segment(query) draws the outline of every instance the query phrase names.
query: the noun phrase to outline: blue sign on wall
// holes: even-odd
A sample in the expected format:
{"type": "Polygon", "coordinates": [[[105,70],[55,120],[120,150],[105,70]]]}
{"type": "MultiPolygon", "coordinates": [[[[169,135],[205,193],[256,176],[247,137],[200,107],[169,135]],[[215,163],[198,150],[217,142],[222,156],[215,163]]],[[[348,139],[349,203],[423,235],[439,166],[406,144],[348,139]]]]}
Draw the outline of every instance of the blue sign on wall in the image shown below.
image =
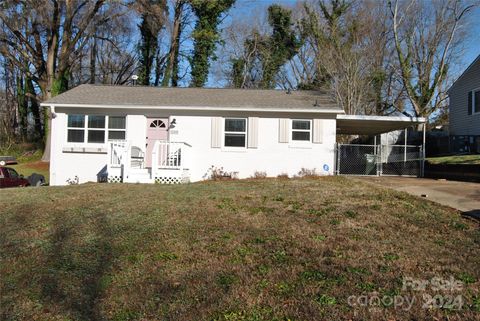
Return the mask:
{"type": "Polygon", "coordinates": [[[323,165],[323,170],[327,172],[329,171],[329,166],[326,164],[323,165]]]}

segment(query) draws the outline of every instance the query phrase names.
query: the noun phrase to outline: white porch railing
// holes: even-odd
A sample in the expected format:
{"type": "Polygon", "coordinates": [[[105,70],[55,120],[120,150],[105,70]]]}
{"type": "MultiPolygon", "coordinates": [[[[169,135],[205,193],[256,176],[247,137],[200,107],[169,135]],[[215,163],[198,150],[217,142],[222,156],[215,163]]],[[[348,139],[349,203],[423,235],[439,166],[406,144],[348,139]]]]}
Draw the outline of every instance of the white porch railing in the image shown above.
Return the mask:
{"type": "MultiPolygon", "coordinates": [[[[159,140],[154,142],[151,158],[152,160],[150,174],[151,179],[155,179],[160,170],[173,170],[177,171],[180,176],[186,167],[188,151],[190,145],[183,142],[172,142],[159,140]]],[[[125,179],[131,173],[132,163],[132,144],[125,140],[109,140],[108,143],[107,154],[108,158],[107,171],[108,173],[117,172],[125,179]]]]}
{"type": "Polygon", "coordinates": [[[108,157],[108,167],[113,168],[120,168],[123,163],[123,161],[126,157],[125,153],[129,144],[124,140],[109,140],[108,143],[107,153],[108,157]]]}
{"type": "Polygon", "coordinates": [[[130,161],[126,161],[131,159],[131,150],[130,143],[125,140],[109,140],[107,148],[107,157],[108,161],[107,166],[107,172],[109,176],[113,171],[114,168],[116,172],[119,172],[121,176],[125,177],[128,176],[129,170],[131,166],[130,161]]]}
{"type": "Polygon", "coordinates": [[[188,150],[189,147],[192,147],[188,144],[183,142],[172,142],[159,140],[154,142],[154,146],[152,152],[152,177],[156,177],[157,171],[160,169],[166,169],[179,170],[181,171],[185,168],[188,150]]]}

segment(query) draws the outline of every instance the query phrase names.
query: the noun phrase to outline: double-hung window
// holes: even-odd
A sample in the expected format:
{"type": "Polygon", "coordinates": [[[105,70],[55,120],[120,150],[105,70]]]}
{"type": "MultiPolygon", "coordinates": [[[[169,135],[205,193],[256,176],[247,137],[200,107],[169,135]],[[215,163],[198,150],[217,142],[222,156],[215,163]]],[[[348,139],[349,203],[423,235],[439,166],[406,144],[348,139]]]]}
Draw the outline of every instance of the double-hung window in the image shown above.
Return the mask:
{"type": "Polygon", "coordinates": [[[97,115],[88,115],[87,118],[88,118],[87,137],[87,142],[90,143],[105,143],[105,132],[106,118],[105,116],[97,115]]]}
{"type": "Polygon", "coordinates": [[[247,137],[247,122],[245,118],[225,118],[224,129],[224,147],[246,147],[247,137]]]}
{"type": "Polygon", "coordinates": [[[480,113],[480,89],[473,91],[473,113],[480,113]]]}
{"type": "Polygon", "coordinates": [[[125,139],[126,135],[126,116],[120,116],[90,115],[71,114],[68,115],[67,128],[67,142],[72,143],[83,143],[102,144],[106,142],[106,139],[125,139]]]}
{"type": "Polygon", "coordinates": [[[291,140],[294,141],[298,141],[311,142],[312,122],[311,120],[305,120],[293,119],[291,122],[291,140]]]}
{"type": "Polygon", "coordinates": [[[73,143],[83,143],[85,140],[85,115],[68,115],[68,120],[67,129],[68,127],[67,141],[73,143]]]}
{"type": "Polygon", "coordinates": [[[116,139],[120,140],[124,140],[126,137],[126,117],[122,116],[108,116],[108,139],[111,140],[116,139]]]}

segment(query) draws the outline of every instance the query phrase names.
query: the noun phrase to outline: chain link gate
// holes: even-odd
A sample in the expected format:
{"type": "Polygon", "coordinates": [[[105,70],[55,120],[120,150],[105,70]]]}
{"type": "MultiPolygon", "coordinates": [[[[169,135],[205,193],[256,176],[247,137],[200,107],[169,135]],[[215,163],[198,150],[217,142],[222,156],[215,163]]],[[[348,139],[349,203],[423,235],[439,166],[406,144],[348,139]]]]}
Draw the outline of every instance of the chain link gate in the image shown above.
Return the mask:
{"type": "Polygon", "coordinates": [[[336,175],[359,175],[366,176],[370,175],[377,176],[421,176],[423,160],[423,151],[421,146],[405,145],[371,145],[349,144],[336,144],[336,175]]]}

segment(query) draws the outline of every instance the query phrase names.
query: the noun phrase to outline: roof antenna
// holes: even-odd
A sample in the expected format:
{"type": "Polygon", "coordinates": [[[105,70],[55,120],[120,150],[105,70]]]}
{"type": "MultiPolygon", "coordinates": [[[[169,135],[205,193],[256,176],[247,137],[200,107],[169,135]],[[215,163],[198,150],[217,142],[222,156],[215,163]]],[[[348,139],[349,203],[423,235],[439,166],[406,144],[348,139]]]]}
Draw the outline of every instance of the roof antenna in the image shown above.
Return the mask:
{"type": "Polygon", "coordinates": [[[291,94],[291,90],[292,89],[288,88],[286,94],[291,94]]]}
{"type": "Polygon", "coordinates": [[[137,81],[139,77],[137,76],[139,75],[132,75],[131,77],[133,84],[133,86],[136,86],[136,79],[137,81]]]}
{"type": "Polygon", "coordinates": [[[315,107],[319,107],[318,100],[316,99],[314,104],[312,105],[315,107]]]}

